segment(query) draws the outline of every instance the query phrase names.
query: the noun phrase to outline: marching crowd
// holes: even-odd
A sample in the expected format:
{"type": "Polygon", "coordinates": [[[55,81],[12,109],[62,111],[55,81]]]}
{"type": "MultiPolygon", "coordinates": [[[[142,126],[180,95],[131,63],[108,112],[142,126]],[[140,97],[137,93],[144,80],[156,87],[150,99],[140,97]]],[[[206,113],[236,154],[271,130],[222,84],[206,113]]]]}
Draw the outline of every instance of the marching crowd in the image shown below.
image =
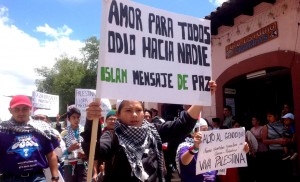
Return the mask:
{"type": "MultiPolygon", "coordinates": [[[[62,125],[58,122],[55,128],[51,127],[48,116],[45,110],[39,109],[32,111],[32,105],[30,99],[23,95],[16,95],[11,99],[9,110],[12,116],[10,120],[0,122],[0,181],[6,182],[13,181],[31,182],[50,181],[83,182],[87,181],[87,174],[88,158],[91,140],[91,132],[94,120],[100,123],[98,130],[94,160],[93,173],[93,181],[105,182],[126,181],[134,181],[157,182],[170,181],[173,170],[177,169],[182,182],[198,181],[225,182],[232,182],[245,180],[250,182],[250,178],[244,176],[250,171],[243,172],[242,168],[228,168],[226,175],[220,176],[217,171],[210,171],[196,176],[196,168],[197,154],[201,145],[201,131],[233,128],[242,125],[232,116],[230,105],[224,108],[225,119],[221,126],[220,118],[213,118],[211,123],[202,118],[198,119],[202,106],[191,105],[172,121],[165,121],[151,111],[144,108],[143,103],[139,101],[122,100],[117,102],[116,109],[108,112],[105,117],[101,116],[101,108],[98,102],[91,102],[87,109],[87,119],[84,127],[80,125],[80,110],[75,107],[69,107],[66,115],[69,125],[62,125]],[[167,160],[168,156],[166,152],[165,143],[170,143],[177,141],[174,160],[167,160]]],[[[297,154],[295,148],[295,138],[294,115],[289,111],[285,111],[282,116],[283,122],[276,120],[276,112],[268,111],[267,116],[268,124],[261,126],[257,117],[252,118],[253,127],[246,134],[244,149],[248,156],[249,165],[246,169],[253,169],[253,181],[276,181],[284,175],[288,175],[290,170],[288,161],[295,158],[297,154]],[[262,175],[271,171],[273,175],[262,175]]],[[[210,87],[212,94],[216,91],[216,84],[212,81],[210,87]]]]}

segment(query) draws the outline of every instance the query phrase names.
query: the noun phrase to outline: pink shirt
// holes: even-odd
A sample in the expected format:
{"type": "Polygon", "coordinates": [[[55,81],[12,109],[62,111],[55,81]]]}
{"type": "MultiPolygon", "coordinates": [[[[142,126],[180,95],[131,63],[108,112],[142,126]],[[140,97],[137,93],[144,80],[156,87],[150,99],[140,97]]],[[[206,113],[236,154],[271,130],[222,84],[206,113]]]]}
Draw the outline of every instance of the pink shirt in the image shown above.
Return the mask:
{"type": "MultiPolygon", "coordinates": [[[[261,139],[261,134],[263,126],[260,126],[256,128],[254,127],[252,127],[250,131],[251,131],[251,132],[256,138],[260,137],[261,139]]],[[[258,147],[257,152],[264,152],[268,151],[268,149],[267,145],[263,144],[261,140],[257,140],[258,144],[258,147]]]]}

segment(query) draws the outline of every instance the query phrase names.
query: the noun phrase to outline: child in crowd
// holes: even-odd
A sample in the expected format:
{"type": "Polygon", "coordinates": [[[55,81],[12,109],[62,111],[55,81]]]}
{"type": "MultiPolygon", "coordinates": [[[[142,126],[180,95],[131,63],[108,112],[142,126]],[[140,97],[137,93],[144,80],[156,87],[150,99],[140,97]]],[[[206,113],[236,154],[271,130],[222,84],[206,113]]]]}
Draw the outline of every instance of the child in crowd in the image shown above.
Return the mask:
{"type": "Polygon", "coordinates": [[[70,125],[66,127],[66,130],[62,132],[62,138],[66,144],[66,149],[64,152],[65,159],[64,162],[64,176],[65,182],[79,182],[86,181],[87,175],[87,163],[85,162],[86,158],[81,146],[83,139],[80,135],[84,130],[84,129],[80,124],[79,126],[81,113],[79,109],[73,105],[68,107],[67,115],[70,125]]]}
{"type": "Polygon", "coordinates": [[[295,138],[296,138],[294,122],[294,115],[291,113],[287,113],[282,117],[284,124],[284,128],[283,137],[287,139],[292,141],[291,143],[287,143],[289,144],[283,146],[284,154],[282,160],[286,160],[288,159],[293,160],[296,158],[297,154],[295,151],[296,151],[296,147],[295,138]]]}

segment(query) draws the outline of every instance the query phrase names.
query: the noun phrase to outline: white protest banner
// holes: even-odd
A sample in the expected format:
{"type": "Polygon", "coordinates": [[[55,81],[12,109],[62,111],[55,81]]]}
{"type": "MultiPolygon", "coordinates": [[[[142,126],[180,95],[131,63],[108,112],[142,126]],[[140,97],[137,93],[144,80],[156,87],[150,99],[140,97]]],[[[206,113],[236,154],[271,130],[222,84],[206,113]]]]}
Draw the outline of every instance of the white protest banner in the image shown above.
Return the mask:
{"type": "Polygon", "coordinates": [[[117,99],[140,100],[148,102],[155,102],[181,104],[211,105],[211,97],[208,83],[211,79],[211,44],[210,21],[203,19],[173,13],[154,8],[126,0],[102,0],[102,20],[100,52],[98,68],[97,85],[97,98],[101,97],[113,99],[117,99]],[[150,93],[155,93],[155,96],[148,97],[150,93]]]}
{"type": "Polygon", "coordinates": [[[87,105],[95,99],[96,91],[91,89],[75,89],[75,105],[81,112],[80,123],[83,127],[85,125],[86,119],[86,107],[87,107],[89,106],[87,105]]]}
{"type": "Polygon", "coordinates": [[[224,169],[229,168],[239,167],[243,167],[247,166],[247,161],[246,154],[244,150],[245,136],[245,128],[237,128],[233,129],[218,130],[206,131],[202,131],[202,142],[199,149],[196,166],[196,174],[204,173],[208,171],[224,169]]]}
{"type": "Polygon", "coordinates": [[[47,110],[48,116],[49,117],[56,117],[59,112],[59,96],[57,95],[53,95],[40,92],[36,91],[33,91],[32,94],[32,101],[33,111],[35,111],[37,109],[43,109],[47,110]]]}
{"type": "MultiPolygon", "coordinates": [[[[79,88],[75,89],[75,105],[81,112],[80,123],[83,127],[85,125],[86,119],[86,109],[88,106],[88,104],[94,100],[96,95],[96,90],[90,89],[82,89],[79,88]]],[[[105,118],[105,116],[111,109],[111,105],[109,100],[107,99],[101,99],[101,107],[102,111],[101,113],[105,118]]]]}

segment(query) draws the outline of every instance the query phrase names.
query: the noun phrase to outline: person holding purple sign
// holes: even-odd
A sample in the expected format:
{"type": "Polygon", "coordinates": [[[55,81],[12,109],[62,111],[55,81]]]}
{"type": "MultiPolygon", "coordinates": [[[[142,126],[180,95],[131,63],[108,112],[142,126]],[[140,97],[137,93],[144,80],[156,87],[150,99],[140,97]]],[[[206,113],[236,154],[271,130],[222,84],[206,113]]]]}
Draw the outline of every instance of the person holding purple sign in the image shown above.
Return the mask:
{"type": "MultiPolygon", "coordinates": [[[[206,120],[202,118],[200,118],[200,119],[196,124],[194,128],[189,137],[186,138],[184,142],[179,145],[177,150],[176,161],[177,168],[182,182],[188,182],[192,181],[203,182],[216,182],[217,180],[217,171],[215,170],[210,171],[200,174],[196,175],[196,163],[197,161],[199,148],[201,147],[201,142],[202,136],[201,131],[208,131],[208,125],[206,120]]],[[[244,146],[244,150],[246,153],[249,152],[249,147],[247,143],[245,142],[244,146]]]]}
{"type": "Polygon", "coordinates": [[[201,133],[198,131],[207,131],[208,129],[208,125],[206,121],[202,118],[201,117],[199,122],[198,120],[191,134],[191,136],[186,138],[184,142],[179,145],[177,150],[176,161],[178,172],[182,181],[183,182],[188,182],[192,181],[203,182],[203,181],[208,182],[215,182],[217,178],[217,171],[210,171],[202,174],[196,175],[196,166],[197,156],[199,148],[199,146],[201,142],[201,133]]]}

